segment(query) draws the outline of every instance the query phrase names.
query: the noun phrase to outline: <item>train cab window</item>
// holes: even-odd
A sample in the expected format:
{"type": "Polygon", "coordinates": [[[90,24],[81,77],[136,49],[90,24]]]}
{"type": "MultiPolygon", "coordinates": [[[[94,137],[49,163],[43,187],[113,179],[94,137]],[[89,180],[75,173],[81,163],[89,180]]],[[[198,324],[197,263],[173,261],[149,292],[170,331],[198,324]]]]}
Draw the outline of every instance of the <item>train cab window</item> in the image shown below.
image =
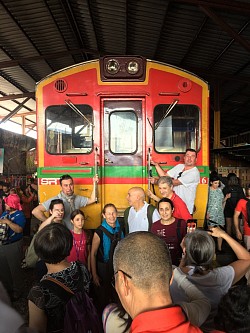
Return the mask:
{"type": "Polygon", "coordinates": [[[53,154],[78,154],[90,153],[93,148],[93,109],[88,105],[75,105],[71,103],[67,105],[59,105],[49,106],[46,110],[46,148],[48,153],[53,154]]]}
{"type": "Polygon", "coordinates": [[[155,150],[159,153],[184,153],[187,148],[192,148],[199,151],[200,145],[200,111],[198,107],[194,105],[183,105],[175,104],[174,106],[169,104],[160,104],[155,107],[154,112],[154,140],[155,150]]]}
{"type": "Polygon", "coordinates": [[[131,111],[123,110],[125,111],[115,111],[110,114],[109,122],[110,144],[110,151],[114,154],[132,154],[136,152],[138,143],[137,142],[137,123],[138,123],[136,114],[131,111]]]}

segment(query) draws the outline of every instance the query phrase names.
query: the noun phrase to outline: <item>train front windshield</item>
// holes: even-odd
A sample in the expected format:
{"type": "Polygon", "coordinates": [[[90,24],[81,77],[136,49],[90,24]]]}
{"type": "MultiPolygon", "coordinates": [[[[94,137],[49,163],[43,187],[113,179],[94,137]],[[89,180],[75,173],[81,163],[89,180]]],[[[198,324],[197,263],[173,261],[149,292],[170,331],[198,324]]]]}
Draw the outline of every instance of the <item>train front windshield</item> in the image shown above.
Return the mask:
{"type": "Polygon", "coordinates": [[[194,105],[175,105],[172,109],[170,104],[162,104],[156,106],[154,110],[154,122],[155,150],[159,153],[183,153],[187,148],[191,148],[197,151],[200,149],[200,125],[199,127],[200,112],[198,107],[194,105]]]}
{"type": "Polygon", "coordinates": [[[46,148],[48,153],[53,154],[70,154],[68,153],[79,154],[90,153],[93,148],[93,109],[88,105],[77,105],[71,104],[70,106],[66,105],[61,105],[49,106],[46,110],[46,148]]]}

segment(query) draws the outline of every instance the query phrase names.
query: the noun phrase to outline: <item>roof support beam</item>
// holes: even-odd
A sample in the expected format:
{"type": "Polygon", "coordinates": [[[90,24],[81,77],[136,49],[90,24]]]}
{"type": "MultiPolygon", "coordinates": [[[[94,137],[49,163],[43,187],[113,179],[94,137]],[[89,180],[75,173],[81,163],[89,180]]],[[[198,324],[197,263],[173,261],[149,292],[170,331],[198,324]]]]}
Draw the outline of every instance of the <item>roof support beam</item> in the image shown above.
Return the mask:
{"type": "Polygon", "coordinates": [[[225,31],[241,45],[249,52],[250,52],[250,44],[247,40],[242,37],[231,28],[222,18],[217,15],[206,6],[199,6],[202,11],[208,16],[225,31]]]}
{"type": "Polygon", "coordinates": [[[0,125],[2,123],[5,123],[7,121],[21,109],[24,105],[30,98],[29,97],[27,98],[21,103],[11,112],[0,121],[0,125]]]}
{"type": "Polygon", "coordinates": [[[182,3],[199,6],[206,6],[212,8],[222,9],[233,12],[239,12],[245,15],[250,15],[250,4],[245,2],[236,1],[228,0],[219,0],[221,1],[215,0],[172,0],[173,2],[182,3]]]}
{"type": "Polygon", "coordinates": [[[78,54],[82,52],[88,53],[94,55],[98,57],[101,55],[97,50],[93,50],[82,48],[77,48],[79,49],[66,50],[63,52],[56,52],[43,55],[16,59],[14,60],[9,60],[0,62],[0,69],[17,66],[23,63],[29,63],[35,61],[45,60],[59,58],[63,57],[68,54],[78,54]]]}
{"type": "Polygon", "coordinates": [[[0,101],[13,100],[21,98],[29,97],[30,98],[35,98],[35,92],[27,92],[29,93],[16,94],[12,94],[4,96],[2,96],[0,97],[0,101]]]}
{"type": "MultiPolygon", "coordinates": [[[[36,111],[30,111],[32,112],[27,112],[19,114],[16,114],[12,116],[12,118],[23,117],[24,116],[25,117],[33,115],[36,115],[36,111]]],[[[4,118],[4,116],[0,116],[0,120],[4,118]]]]}

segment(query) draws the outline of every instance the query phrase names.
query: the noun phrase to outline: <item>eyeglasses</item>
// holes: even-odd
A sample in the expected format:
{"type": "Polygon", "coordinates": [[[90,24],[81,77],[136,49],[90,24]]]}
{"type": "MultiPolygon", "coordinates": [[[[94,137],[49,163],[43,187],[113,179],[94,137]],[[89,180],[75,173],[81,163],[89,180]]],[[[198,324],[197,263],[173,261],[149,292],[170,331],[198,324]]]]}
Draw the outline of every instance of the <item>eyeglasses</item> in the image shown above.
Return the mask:
{"type": "Polygon", "coordinates": [[[115,288],[115,276],[119,271],[123,273],[127,278],[132,279],[132,276],[131,276],[127,273],[120,269],[116,271],[113,276],[112,279],[111,283],[114,288],[115,288]]]}
{"type": "Polygon", "coordinates": [[[183,172],[184,171],[180,172],[179,173],[177,177],[177,179],[180,178],[183,172]]]}

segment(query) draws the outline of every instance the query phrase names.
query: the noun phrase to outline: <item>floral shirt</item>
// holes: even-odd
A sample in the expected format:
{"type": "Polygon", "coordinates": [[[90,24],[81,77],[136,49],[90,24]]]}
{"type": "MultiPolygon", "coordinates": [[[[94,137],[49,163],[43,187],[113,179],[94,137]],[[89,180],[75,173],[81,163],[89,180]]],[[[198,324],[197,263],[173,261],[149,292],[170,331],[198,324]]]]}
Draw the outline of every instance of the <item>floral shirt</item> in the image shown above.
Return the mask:
{"type": "MultiPolygon", "coordinates": [[[[39,284],[32,287],[27,298],[31,301],[39,308],[45,311],[48,320],[47,323],[47,332],[61,332],[63,328],[64,316],[65,301],[61,299],[47,288],[43,287],[40,282],[39,284]]],[[[84,265],[80,263],[72,262],[69,267],[61,271],[56,273],[46,274],[41,280],[41,281],[45,280],[49,276],[61,282],[65,285],[75,293],[84,290],[88,293],[90,286],[90,274],[87,269],[84,265]],[[78,267],[82,268],[80,273],[78,267]]]]}
{"type": "MultiPolygon", "coordinates": [[[[209,217],[209,219],[215,222],[219,225],[224,226],[225,224],[224,212],[223,205],[224,195],[220,188],[218,188],[213,190],[209,189],[209,193],[208,206],[207,213],[209,217]]],[[[212,224],[208,222],[208,225],[212,225],[212,224]]]]}

